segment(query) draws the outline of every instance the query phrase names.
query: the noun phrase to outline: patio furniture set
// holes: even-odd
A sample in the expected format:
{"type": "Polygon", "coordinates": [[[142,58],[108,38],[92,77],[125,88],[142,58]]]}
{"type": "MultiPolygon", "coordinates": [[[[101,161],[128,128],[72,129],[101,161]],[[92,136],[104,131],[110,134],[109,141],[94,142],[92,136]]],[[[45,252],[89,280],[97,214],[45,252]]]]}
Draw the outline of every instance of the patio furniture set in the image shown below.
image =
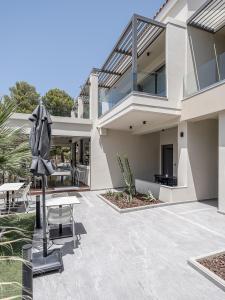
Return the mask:
{"type": "Polygon", "coordinates": [[[155,174],[157,175],[154,175],[155,179],[155,183],[156,183],[168,186],[177,186],[177,177],[173,176],[159,174],[155,174]]]}
{"type": "MultiPolygon", "coordinates": [[[[49,182],[50,180],[51,182],[54,177],[57,181],[57,179],[60,178],[60,183],[63,185],[66,177],[70,177],[71,179],[71,184],[79,187],[81,183],[81,182],[85,182],[86,175],[86,171],[81,169],[77,167],[74,167],[70,169],[57,168],[54,173],[49,176],[50,178],[49,182]]],[[[39,182],[39,186],[41,186],[41,177],[39,176],[34,176],[34,187],[37,188],[37,182],[39,182]]],[[[48,188],[48,181],[46,177],[46,184],[48,188]]]]}
{"type": "MultiPolygon", "coordinates": [[[[45,207],[46,207],[46,215],[47,213],[46,222],[48,235],[48,239],[47,244],[51,240],[61,239],[70,237],[74,238],[73,239],[74,248],[76,246],[76,242],[74,212],[74,206],[80,203],[79,199],[75,196],[69,196],[68,193],[63,193],[59,194],[52,194],[50,199],[47,199],[45,207]]],[[[37,252],[33,254],[33,258],[32,262],[33,266],[33,275],[39,275],[47,272],[54,271],[63,271],[62,253],[60,249],[56,248],[52,250],[48,246],[48,255],[46,256],[44,261],[39,258],[43,256],[42,252],[37,252]]]]}
{"type": "Polygon", "coordinates": [[[0,213],[1,215],[1,212],[6,213],[10,213],[12,207],[15,207],[16,203],[16,201],[18,205],[18,200],[21,199],[24,205],[26,213],[27,211],[28,213],[30,202],[32,201],[31,198],[30,188],[32,183],[30,181],[26,186],[24,182],[16,182],[14,183],[5,183],[0,186],[0,197],[4,202],[4,208],[0,213]]]}

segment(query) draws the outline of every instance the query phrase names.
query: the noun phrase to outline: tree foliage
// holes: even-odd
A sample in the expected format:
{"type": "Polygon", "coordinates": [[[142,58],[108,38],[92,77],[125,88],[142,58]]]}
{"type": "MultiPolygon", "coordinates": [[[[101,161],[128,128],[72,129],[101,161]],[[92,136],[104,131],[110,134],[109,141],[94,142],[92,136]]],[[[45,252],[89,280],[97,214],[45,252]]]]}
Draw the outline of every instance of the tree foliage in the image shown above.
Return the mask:
{"type": "Polygon", "coordinates": [[[34,110],[38,103],[40,98],[40,96],[37,92],[35,87],[31,85],[24,81],[19,81],[21,82],[16,82],[15,86],[9,88],[10,92],[10,96],[6,95],[3,98],[3,102],[7,104],[8,103],[15,102],[16,104],[16,112],[23,113],[30,113],[34,110]]]}
{"type": "Polygon", "coordinates": [[[8,127],[7,123],[12,113],[16,110],[16,106],[15,102],[11,101],[9,103],[3,103],[0,107],[0,174],[3,178],[6,173],[9,177],[14,176],[22,176],[26,175],[28,170],[26,166],[27,166],[30,160],[31,156],[27,137],[24,133],[22,128],[14,128],[8,127]]]}
{"type": "Polygon", "coordinates": [[[46,107],[51,115],[60,116],[66,116],[70,117],[71,115],[71,111],[74,103],[73,98],[64,91],[56,88],[48,91],[43,98],[43,101],[46,107]]]}

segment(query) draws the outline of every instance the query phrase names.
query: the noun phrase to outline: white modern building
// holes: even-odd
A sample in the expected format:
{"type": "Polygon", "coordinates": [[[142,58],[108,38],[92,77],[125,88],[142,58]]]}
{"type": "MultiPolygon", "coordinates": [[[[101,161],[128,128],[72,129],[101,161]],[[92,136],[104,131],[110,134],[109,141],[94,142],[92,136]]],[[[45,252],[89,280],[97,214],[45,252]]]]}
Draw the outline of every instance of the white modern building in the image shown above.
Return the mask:
{"type": "Polygon", "coordinates": [[[57,130],[63,130],[63,135],[73,136],[74,141],[90,137],[90,189],[95,190],[122,187],[123,183],[116,157],[117,153],[128,156],[138,188],[142,191],[150,189],[164,201],[175,202],[218,199],[218,210],[225,213],[225,0],[166,0],[153,19],[134,14],[107,58],[100,68],[93,69],[82,88],[75,107],[75,116],[66,121],[70,124],[67,135],[66,131],[68,126],[64,122],[57,130]]]}

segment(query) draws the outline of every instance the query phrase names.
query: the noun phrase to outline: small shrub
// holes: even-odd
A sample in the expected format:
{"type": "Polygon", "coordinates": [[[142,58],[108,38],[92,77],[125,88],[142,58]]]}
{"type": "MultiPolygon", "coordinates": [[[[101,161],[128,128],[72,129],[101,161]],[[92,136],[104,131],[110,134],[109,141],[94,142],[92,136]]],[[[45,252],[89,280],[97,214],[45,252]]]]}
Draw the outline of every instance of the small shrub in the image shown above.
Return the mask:
{"type": "Polygon", "coordinates": [[[141,197],[146,200],[151,201],[151,202],[156,201],[156,199],[150,189],[147,194],[145,196],[141,197]]]}
{"type": "Polygon", "coordinates": [[[114,197],[114,198],[117,202],[120,198],[119,193],[116,193],[114,197]]]}
{"type": "Polygon", "coordinates": [[[112,190],[107,190],[106,195],[109,197],[113,197],[115,193],[116,192],[110,191],[112,190]]]}
{"type": "Polygon", "coordinates": [[[131,202],[136,194],[136,190],[135,185],[133,174],[131,170],[128,158],[126,156],[122,159],[118,153],[117,155],[117,159],[123,178],[124,182],[126,186],[126,191],[128,198],[128,202],[131,202]]]}
{"type": "Polygon", "coordinates": [[[124,198],[124,193],[122,192],[118,192],[119,199],[120,198],[124,199],[122,198],[124,198]]]}

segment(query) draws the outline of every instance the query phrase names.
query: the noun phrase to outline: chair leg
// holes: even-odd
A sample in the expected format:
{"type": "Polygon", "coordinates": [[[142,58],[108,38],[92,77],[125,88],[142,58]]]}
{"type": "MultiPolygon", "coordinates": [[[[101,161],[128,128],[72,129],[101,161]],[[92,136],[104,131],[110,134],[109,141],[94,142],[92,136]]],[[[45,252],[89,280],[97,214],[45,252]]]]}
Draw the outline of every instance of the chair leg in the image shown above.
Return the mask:
{"type": "Polygon", "coordinates": [[[23,201],[25,209],[25,212],[27,212],[27,207],[26,200],[26,196],[24,197],[23,195],[23,201]]]}
{"type": "Polygon", "coordinates": [[[27,193],[26,197],[27,203],[26,212],[29,212],[29,198],[27,193]]]}
{"type": "Polygon", "coordinates": [[[9,198],[8,207],[8,215],[10,212],[10,206],[11,202],[9,198]]]}
{"type": "Polygon", "coordinates": [[[76,246],[75,233],[75,222],[73,217],[72,219],[72,230],[74,245],[74,249],[76,246]]]}

